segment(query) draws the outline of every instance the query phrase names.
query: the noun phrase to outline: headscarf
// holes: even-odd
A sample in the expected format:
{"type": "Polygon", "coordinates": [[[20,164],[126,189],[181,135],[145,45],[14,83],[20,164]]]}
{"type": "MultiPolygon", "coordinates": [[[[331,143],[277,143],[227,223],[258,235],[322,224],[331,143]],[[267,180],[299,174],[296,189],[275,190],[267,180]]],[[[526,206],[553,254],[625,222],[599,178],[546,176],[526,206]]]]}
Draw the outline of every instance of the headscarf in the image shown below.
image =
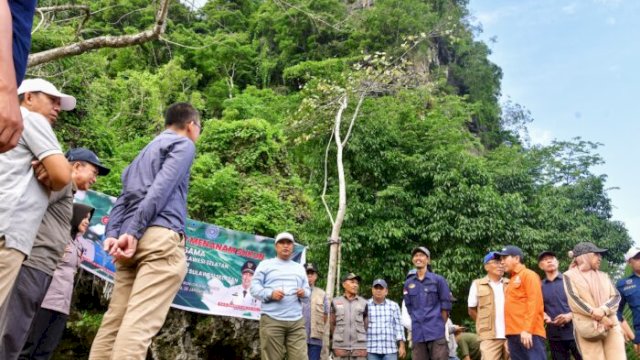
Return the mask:
{"type": "Polygon", "coordinates": [[[603,291],[603,289],[608,289],[610,284],[602,284],[602,277],[599,276],[598,269],[593,268],[592,263],[593,258],[597,256],[595,253],[587,253],[582,255],[575,257],[570,267],[570,272],[583,278],[586,282],[589,288],[589,290],[596,304],[591,304],[592,306],[599,307],[606,303],[609,299],[609,294],[603,291]]]}
{"type": "Polygon", "coordinates": [[[95,209],[93,207],[83,204],[77,203],[73,203],[73,213],[71,221],[71,239],[75,239],[79,231],[79,226],[84,218],[89,214],[89,219],[90,221],[95,209]]]}

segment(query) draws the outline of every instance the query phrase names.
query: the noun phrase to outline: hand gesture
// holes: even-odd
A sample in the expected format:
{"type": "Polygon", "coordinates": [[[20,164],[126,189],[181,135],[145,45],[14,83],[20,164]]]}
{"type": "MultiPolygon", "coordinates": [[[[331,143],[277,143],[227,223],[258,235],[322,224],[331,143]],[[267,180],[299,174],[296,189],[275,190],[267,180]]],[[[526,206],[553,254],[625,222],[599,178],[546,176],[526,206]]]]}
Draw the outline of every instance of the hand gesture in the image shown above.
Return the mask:
{"type": "Polygon", "coordinates": [[[273,291],[271,295],[271,300],[278,301],[280,301],[284,296],[284,291],[280,289],[277,289],[273,291]]]}
{"type": "Polygon", "coordinates": [[[298,298],[301,298],[305,296],[305,292],[303,288],[298,288],[296,291],[296,296],[297,294],[298,298]]]}

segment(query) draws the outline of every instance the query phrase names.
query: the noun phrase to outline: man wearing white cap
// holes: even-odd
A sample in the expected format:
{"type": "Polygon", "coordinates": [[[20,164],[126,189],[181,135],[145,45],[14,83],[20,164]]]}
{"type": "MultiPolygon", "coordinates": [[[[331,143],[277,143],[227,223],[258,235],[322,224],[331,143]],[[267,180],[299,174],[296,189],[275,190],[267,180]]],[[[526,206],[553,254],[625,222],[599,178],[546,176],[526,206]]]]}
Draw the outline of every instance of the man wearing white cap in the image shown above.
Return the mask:
{"type": "MultiPolygon", "coordinates": [[[[18,90],[22,117],[24,121],[24,130],[16,147],[10,151],[0,154],[0,306],[4,303],[14,283],[23,260],[29,255],[38,229],[48,205],[50,191],[62,190],[71,181],[71,168],[64,156],[52,128],[61,110],[72,110],[75,106],[75,98],[58,91],[53,84],[41,79],[30,79],[24,81],[18,90]],[[32,167],[32,161],[37,161],[36,172],[32,167]]],[[[0,313],[0,325],[3,320],[0,313]]]]}
{"type": "Polygon", "coordinates": [[[291,259],[295,245],[293,235],[287,232],[282,232],[275,237],[276,258],[264,260],[258,264],[252,280],[250,289],[252,296],[261,301],[261,315],[259,327],[261,354],[262,360],[283,360],[287,354],[288,359],[304,359],[308,357],[307,351],[305,321],[302,312],[301,298],[309,298],[311,292],[304,267],[291,259]]]}
{"type": "Polygon", "coordinates": [[[617,312],[617,317],[620,322],[624,321],[623,314],[625,304],[628,304],[631,310],[633,319],[633,326],[636,336],[632,337],[636,354],[640,355],[640,336],[637,335],[640,328],[640,247],[634,246],[628,250],[624,257],[633,271],[631,275],[618,281],[616,287],[621,296],[621,300],[617,312]]]}

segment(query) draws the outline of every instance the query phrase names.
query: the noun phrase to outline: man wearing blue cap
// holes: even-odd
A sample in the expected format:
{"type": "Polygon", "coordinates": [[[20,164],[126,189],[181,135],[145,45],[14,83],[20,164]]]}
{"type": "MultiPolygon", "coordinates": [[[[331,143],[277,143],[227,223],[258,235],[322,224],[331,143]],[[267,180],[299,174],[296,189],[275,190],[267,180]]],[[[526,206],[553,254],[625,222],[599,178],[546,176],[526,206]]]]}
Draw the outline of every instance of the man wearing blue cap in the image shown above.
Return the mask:
{"type": "Polygon", "coordinates": [[[386,298],[388,291],[387,282],[383,279],[375,279],[372,285],[372,298],[368,300],[368,315],[369,321],[367,335],[367,344],[368,360],[396,360],[405,357],[405,339],[403,327],[401,321],[400,309],[397,303],[386,298]]]}
{"type": "Polygon", "coordinates": [[[416,274],[409,274],[405,282],[403,291],[406,308],[411,318],[412,340],[413,344],[412,359],[431,360],[446,360],[450,357],[447,340],[445,333],[445,325],[452,307],[451,293],[445,278],[430,271],[430,264],[431,256],[427,247],[419,246],[412,251],[412,261],[416,270],[416,274]]]}
{"type": "MultiPolygon", "coordinates": [[[[110,171],[103,166],[94,152],[84,148],[76,148],[67,152],[66,157],[71,165],[71,181],[64,189],[50,193],[48,206],[38,229],[29,258],[21,265],[14,288],[0,311],[5,317],[6,325],[0,331],[0,358],[8,360],[17,358],[26,341],[33,320],[46,294],[58,264],[62,259],[70,239],[74,195],[77,190],[86,191],[94,184],[98,175],[106,175],[110,171]]],[[[46,172],[46,168],[41,171],[46,172]]]]}
{"type": "Polygon", "coordinates": [[[468,303],[468,312],[471,318],[476,321],[476,329],[478,337],[480,341],[480,350],[483,359],[493,359],[500,360],[509,359],[509,355],[507,349],[505,329],[505,290],[509,280],[503,277],[504,273],[504,268],[496,252],[491,251],[485,255],[483,260],[484,268],[487,274],[484,278],[474,280],[469,290],[468,303]]]}

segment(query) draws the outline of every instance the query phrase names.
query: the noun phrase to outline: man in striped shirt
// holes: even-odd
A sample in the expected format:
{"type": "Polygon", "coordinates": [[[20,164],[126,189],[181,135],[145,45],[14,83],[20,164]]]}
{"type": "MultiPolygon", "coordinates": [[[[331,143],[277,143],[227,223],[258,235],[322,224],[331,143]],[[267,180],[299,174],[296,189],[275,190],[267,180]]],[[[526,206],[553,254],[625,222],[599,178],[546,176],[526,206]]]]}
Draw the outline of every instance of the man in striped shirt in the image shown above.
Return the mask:
{"type": "Polygon", "coordinates": [[[400,309],[397,303],[386,298],[388,291],[386,280],[381,279],[377,279],[373,282],[372,289],[372,297],[368,302],[368,313],[369,321],[367,335],[367,344],[368,360],[394,360],[405,357],[405,336],[401,321],[400,309]]]}

